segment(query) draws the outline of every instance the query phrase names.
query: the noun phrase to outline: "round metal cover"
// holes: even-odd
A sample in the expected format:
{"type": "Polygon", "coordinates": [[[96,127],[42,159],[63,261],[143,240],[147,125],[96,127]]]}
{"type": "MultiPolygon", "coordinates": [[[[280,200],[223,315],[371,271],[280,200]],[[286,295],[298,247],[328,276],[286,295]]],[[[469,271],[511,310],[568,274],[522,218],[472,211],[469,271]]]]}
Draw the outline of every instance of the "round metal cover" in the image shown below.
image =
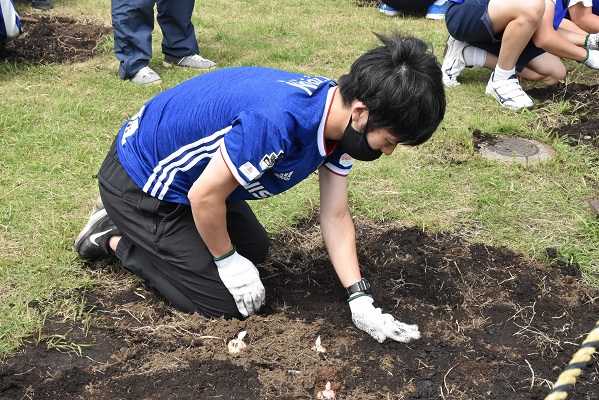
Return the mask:
{"type": "Polygon", "coordinates": [[[539,147],[535,144],[531,142],[515,138],[505,137],[503,138],[499,138],[496,142],[489,146],[489,150],[505,156],[528,157],[534,156],[539,153],[539,147]]]}
{"type": "Polygon", "coordinates": [[[505,162],[514,162],[524,164],[535,164],[546,160],[550,158],[554,155],[554,150],[548,145],[532,139],[519,138],[501,135],[486,135],[483,139],[476,144],[481,155],[487,158],[505,162]]]}

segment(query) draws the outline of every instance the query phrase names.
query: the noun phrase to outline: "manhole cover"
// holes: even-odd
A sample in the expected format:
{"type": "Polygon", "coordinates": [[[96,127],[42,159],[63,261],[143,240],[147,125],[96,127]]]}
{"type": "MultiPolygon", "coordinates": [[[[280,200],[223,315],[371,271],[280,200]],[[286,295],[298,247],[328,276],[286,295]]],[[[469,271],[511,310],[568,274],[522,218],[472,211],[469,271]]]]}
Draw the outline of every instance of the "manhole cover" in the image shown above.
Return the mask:
{"type": "Polygon", "coordinates": [[[513,156],[526,157],[530,157],[535,155],[539,153],[539,147],[535,144],[529,141],[513,138],[503,138],[489,146],[489,150],[497,153],[501,155],[512,157],[513,156]]]}
{"type": "Polygon", "coordinates": [[[481,155],[488,158],[501,161],[516,162],[524,164],[534,164],[551,158],[554,154],[554,150],[549,146],[543,143],[531,139],[517,138],[499,135],[487,135],[478,142],[477,146],[481,155]]]}

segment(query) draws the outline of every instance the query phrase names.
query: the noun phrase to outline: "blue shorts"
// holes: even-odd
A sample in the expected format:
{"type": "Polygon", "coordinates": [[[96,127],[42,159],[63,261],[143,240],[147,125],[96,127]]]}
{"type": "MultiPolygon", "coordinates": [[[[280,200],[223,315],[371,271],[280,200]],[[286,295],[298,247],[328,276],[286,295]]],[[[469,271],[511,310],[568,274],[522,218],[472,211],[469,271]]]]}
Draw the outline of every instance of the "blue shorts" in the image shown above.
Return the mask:
{"type": "MultiPolygon", "coordinates": [[[[464,0],[460,4],[449,0],[445,14],[445,19],[448,31],[451,36],[460,41],[464,41],[474,46],[487,51],[495,55],[499,55],[503,32],[495,33],[488,12],[488,6],[489,0],[464,0]]],[[[531,39],[521,54],[516,64],[516,71],[522,71],[526,65],[535,58],[544,53],[544,50],[535,46],[531,39]]]]}

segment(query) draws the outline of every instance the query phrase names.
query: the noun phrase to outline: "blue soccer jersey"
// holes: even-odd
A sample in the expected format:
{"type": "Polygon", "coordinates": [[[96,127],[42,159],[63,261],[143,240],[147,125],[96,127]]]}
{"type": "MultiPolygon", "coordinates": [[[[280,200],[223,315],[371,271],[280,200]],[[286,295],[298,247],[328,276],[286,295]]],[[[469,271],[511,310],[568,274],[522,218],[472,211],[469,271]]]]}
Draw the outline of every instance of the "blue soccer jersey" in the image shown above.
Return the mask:
{"type": "Polygon", "coordinates": [[[347,175],[354,160],[346,154],[338,143],[325,140],[324,129],[332,100],[336,93],[336,82],[323,77],[304,75],[261,67],[237,67],[214,71],[191,79],[161,93],[145,104],[137,114],[124,124],[118,136],[117,149],[122,164],[135,183],[147,193],[162,200],[185,204],[189,204],[188,191],[213,156],[222,156],[231,173],[241,185],[229,195],[229,200],[247,200],[265,198],[287,190],[307,177],[323,164],[336,174],[347,175]]]}

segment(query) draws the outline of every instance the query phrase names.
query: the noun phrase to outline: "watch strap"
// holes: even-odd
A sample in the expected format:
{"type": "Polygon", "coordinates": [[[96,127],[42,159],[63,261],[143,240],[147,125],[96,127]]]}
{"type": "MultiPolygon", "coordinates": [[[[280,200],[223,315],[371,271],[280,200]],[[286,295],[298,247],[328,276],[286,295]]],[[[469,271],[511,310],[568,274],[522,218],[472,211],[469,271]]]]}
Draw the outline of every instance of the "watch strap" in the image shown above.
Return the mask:
{"type": "Polygon", "coordinates": [[[349,296],[357,292],[361,292],[370,293],[370,283],[364,278],[361,279],[361,280],[347,287],[346,289],[349,296]]]}

